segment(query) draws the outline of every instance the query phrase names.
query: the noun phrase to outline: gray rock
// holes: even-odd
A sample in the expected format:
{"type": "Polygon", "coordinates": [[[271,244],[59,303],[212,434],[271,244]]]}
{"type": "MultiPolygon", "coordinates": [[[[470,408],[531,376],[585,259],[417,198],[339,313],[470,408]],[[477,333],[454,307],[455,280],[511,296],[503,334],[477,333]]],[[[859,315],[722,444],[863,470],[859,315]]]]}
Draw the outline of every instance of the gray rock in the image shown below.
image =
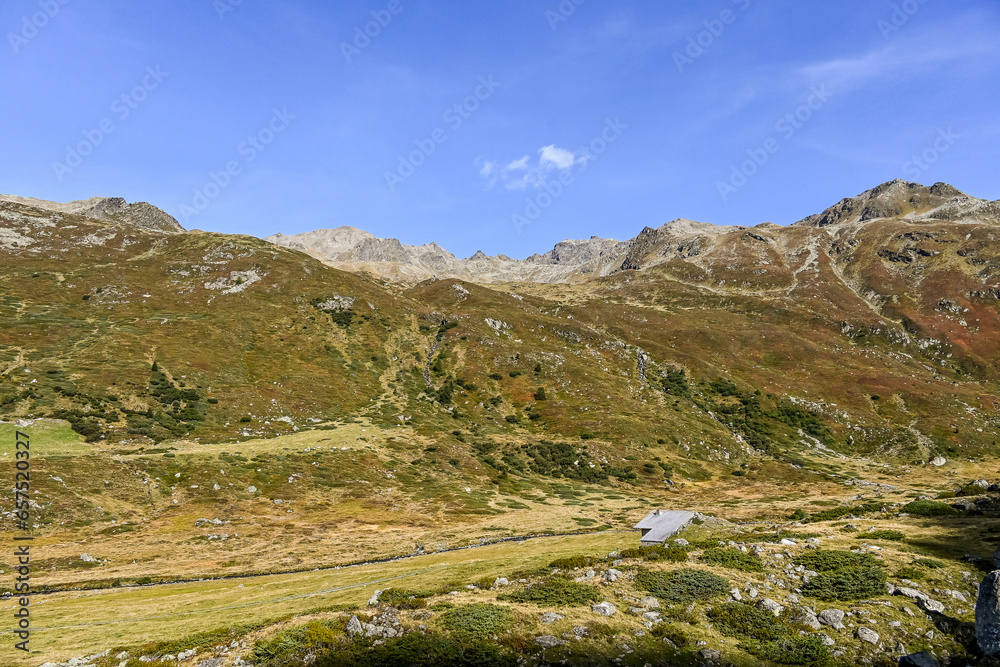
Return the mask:
{"type": "Polygon", "coordinates": [[[639,604],[647,609],[660,609],[661,605],[658,599],[654,597],[650,596],[642,599],[639,604]]]}
{"type": "Polygon", "coordinates": [[[582,637],[589,636],[589,632],[587,628],[583,626],[573,626],[573,634],[578,637],[582,637]]]}
{"type": "Polygon", "coordinates": [[[843,621],[845,616],[845,612],[835,609],[828,609],[822,611],[817,615],[820,622],[836,629],[841,630],[845,628],[843,621]]]}
{"type": "Polygon", "coordinates": [[[864,626],[857,628],[856,635],[859,640],[875,645],[879,644],[880,637],[878,633],[864,626]]]}
{"type": "Polygon", "coordinates": [[[564,619],[565,616],[552,612],[547,612],[542,615],[540,619],[542,623],[546,624],[550,624],[564,619]]]}
{"type": "Polygon", "coordinates": [[[364,629],[360,621],[356,616],[352,616],[346,626],[345,631],[348,635],[359,635],[364,633],[364,629]]]}
{"type": "Polygon", "coordinates": [[[613,569],[609,569],[604,573],[603,578],[607,581],[612,583],[618,580],[623,574],[621,571],[611,568],[613,569]]]}
{"type": "Polygon", "coordinates": [[[899,664],[900,667],[938,667],[938,663],[934,657],[929,652],[921,652],[905,656],[900,659],[899,664]]]}
{"type": "Polygon", "coordinates": [[[613,616],[617,611],[614,605],[608,602],[601,602],[603,603],[596,604],[592,606],[592,611],[607,617],[613,616]]]}
{"type": "Polygon", "coordinates": [[[678,546],[688,546],[690,543],[686,540],[682,538],[674,539],[673,543],[678,546]]]}
{"type": "Polygon", "coordinates": [[[647,621],[654,624],[660,622],[661,618],[659,612],[654,612],[650,611],[641,614],[642,618],[647,621]]]}
{"type": "Polygon", "coordinates": [[[821,639],[824,646],[830,647],[835,645],[835,641],[825,633],[817,633],[816,636],[821,639]]]}
{"type": "Polygon", "coordinates": [[[80,556],[81,561],[90,563],[97,562],[97,558],[96,560],[92,555],[85,553],[80,556]]]}
{"type": "Polygon", "coordinates": [[[987,575],[981,583],[975,610],[976,624],[976,636],[980,647],[984,654],[991,656],[1000,655],[1000,570],[996,570],[987,575]]]}
{"type": "Polygon", "coordinates": [[[534,643],[545,648],[553,648],[557,646],[563,645],[567,642],[550,635],[543,636],[535,637],[534,643]]]}
{"type": "Polygon", "coordinates": [[[379,600],[383,592],[380,590],[376,590],[370,598],[368,602],[368,606],[376,606],[379,604],[379,600]]]}
{"type": "Polygon", "coordinates": [[[934,466],[939,467],[946,465],[947,461],[944,457],[936,457],[930,461],[930,464],[934,466]]]}
{"type": "Polygon", "coordinates": [[[699,652],[702,658],[707,661],[716,661],[721,659],[721,652],[717,650],[707,649],[703,649],[699,652]]]}
{"type": "Polygon", "coordinates": [[[210,659],[204,660],[198,663],[197,667],[221,667],[223,660],[222,658],[212,658],[210,659]]]}
{"type": "Polygon", "coordinates": [[[509,580],[504,577],[499,577],[494,580],[493,587],[501,587],[509,585],[509,580]]]}
{"type": "Polygon", "coordinates": [[[784,607],[775,601],[770,599],[764,599],[757,602],[757,607],[770,612],[775,616],[780,616],[784,609],[784,607]]]}
{"type": "Polygon", "coordinates": [[[731,599],[737,602],[742,601],[742,596],[740,592],[737,588],[734,588],[730,591],[731,599]]]}
{"type": "Polygon", "coordinates": [[[924,593],[912,588],[906,587],[896,587],[893,594],[907,597],[914,600],[921,609],[927,612],[933,612],[942,613],[946,610],[943,603],[932,599],[924,593]]]}
{"type": "Polygon", "coordinates": [[[815,630],[821,629],[822,625],[817,616],[811,610],[804,608],[799,609],[794,617],[794,620],[815,630]]]}

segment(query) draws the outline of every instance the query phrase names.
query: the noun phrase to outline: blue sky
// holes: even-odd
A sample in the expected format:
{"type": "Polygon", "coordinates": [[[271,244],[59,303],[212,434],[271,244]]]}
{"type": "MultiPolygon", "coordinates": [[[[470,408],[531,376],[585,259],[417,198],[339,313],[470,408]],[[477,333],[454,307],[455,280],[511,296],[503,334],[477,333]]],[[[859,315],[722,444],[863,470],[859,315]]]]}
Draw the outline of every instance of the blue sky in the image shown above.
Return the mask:
{"type": "Polygon", "coordinates": [[[462,257],[479,250],[521,258],[566,238],[626,238],[679,217],[723,224],[790,223],[887,180],[946,181],[976,196],[998,200],[1000,7],[984,0],[808,3],[789,0],[732,0],[655,2],[578,0],[423,2],[412,0],[339,1],[161,0],[98,2],[91,0],[7,0],[0,11],[0,76],[6,93],[0,109],[4,142],[0,192],[63,201],[100,195],[152,202],[175,216],[188,228],[262,236],[349,225],[414,244],[436,241],[462,257]]]}

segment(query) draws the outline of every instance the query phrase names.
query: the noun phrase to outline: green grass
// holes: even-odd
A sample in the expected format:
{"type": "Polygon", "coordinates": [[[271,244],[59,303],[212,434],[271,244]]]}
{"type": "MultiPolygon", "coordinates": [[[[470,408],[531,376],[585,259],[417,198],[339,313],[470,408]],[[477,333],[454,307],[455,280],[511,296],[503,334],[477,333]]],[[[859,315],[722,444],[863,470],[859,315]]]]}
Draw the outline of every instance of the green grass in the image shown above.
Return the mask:
{"type": "Polygon", "coordinates": [[[636,577],[636,586],[669,603],[685,603],[708,600],[728,593],[732,586],[728,580],[705,570],[695,569],[682,569],[674,571],[665,572],[646,570],[640,571],[636,577]]]}
{"type": "Polygon", "coordinates": [[[66,421],[46,420],[36,421],[32,426],[25,428],[20,428],[12,424],[0,423],[0,440],[5,448],[13,451],[17,431],[30,435],[31,453],[35,457],[84,455],[92,452],[92,446],[87,444],[82,436],[73,431],[66,421]]]}

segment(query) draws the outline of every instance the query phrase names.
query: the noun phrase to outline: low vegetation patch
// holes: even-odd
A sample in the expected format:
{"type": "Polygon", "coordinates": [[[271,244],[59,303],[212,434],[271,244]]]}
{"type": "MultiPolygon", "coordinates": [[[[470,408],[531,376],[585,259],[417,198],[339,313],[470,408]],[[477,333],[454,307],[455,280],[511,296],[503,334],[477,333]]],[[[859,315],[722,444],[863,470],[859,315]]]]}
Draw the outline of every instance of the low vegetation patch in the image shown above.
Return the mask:
{"type": "Polygon", "coordinates": [[[686,562],[688,559],[688,554],[684,549],[676,547],[667,547],[656,545],[643,547],[623,549],[620,553],[620,558],[632,558],[641,559],[652,562],[660,561],[673,562],[686,562]]]}
{"type": "Polygon", "coordinates": [[[906,537],[902,532],[894,530],[883,530],[870,531],[862,535],[859,535],[857,539],[871,539],[895,541],[901,541],[906,537]]]}
{"type": "Polygon", "coordinates": [[[734,548],[713,548],[705,551],[700,559],[702,563],[747,572],[761,572],[765,569],[760,559],[734,548]]]}
{"type": "Polygon", "coordinates": [[[727,593],[732,587],[728,580],[705,570],[695,569],[682,569],[670,572],[642,571],[636,575],[636,585],[641,589],[649,592],[658,598],[671,603],[688,603],[698,600],[707,600],[727,593]]]}
{"type": "Polygon", "coordinates": [[[927,500],[917,500],[909,503],[901,508],[901,512],[907,513],[913,516],[933,517],[953,516],[959,514],[956,509],[947,504],[935,501],[927,500]]]}
{"type": "Polygon", "coordinates": [[[563,577],[554,577],[545,582],[528,587],[522,590],[498,596],[497,600],[521,603],[531,603],[543,606],[579,606],[600,601],[602,596],[599,590],[592,586],[572,581],[563,577]]]}
{"type": "Polygon", "coordinates": [[[814,664],[829,657],[827,650],[818,639],[804,638],[796,636],[793,630],[783,623],[771,613],[740,602],[729,602],[715,607],[706,613],[721,634],[741,640],[741,648],[757,657],[781,664],[814,664]]]}
{"type": "Polygon", "coordinates": [[[500,634],[507,630],[513,621],[513,616],[511,611],[508,607],[484,603],[477,603],[450,610],[441,615],[440,621],[442,626],[451,631],[468,637],[484,639],[500,634]]]}

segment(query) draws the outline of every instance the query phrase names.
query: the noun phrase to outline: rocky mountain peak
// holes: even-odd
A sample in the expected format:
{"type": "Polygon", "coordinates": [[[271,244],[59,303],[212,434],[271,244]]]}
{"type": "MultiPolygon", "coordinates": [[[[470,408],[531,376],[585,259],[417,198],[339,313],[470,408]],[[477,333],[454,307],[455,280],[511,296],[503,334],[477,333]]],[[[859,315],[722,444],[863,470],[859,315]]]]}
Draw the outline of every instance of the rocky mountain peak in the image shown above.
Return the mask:
{"type": "Polygon", "coordinates": [[[851,198],[846,198],[823,212],[806,218],[794,224],[815,227],[860,223],[883,218],[906,218],[916,220],[949,219],[965,222],[1000,222],[999,210],[996,203],[972,197],[948,184],[939,182],[929,186],[897,179],[882,184],[851,198]]]}
{"type": "Polygon", "coordinates": [[[98,197],[62,203],[10,195],[0,195],[0,200],[16,203],[54,212],[77,215],[94,219],[127,224],[149,230],[170,233],[181,233],[185,231],[176,219],[160,209],[145,202],[130,204],[122,197],[98,197]]]}

